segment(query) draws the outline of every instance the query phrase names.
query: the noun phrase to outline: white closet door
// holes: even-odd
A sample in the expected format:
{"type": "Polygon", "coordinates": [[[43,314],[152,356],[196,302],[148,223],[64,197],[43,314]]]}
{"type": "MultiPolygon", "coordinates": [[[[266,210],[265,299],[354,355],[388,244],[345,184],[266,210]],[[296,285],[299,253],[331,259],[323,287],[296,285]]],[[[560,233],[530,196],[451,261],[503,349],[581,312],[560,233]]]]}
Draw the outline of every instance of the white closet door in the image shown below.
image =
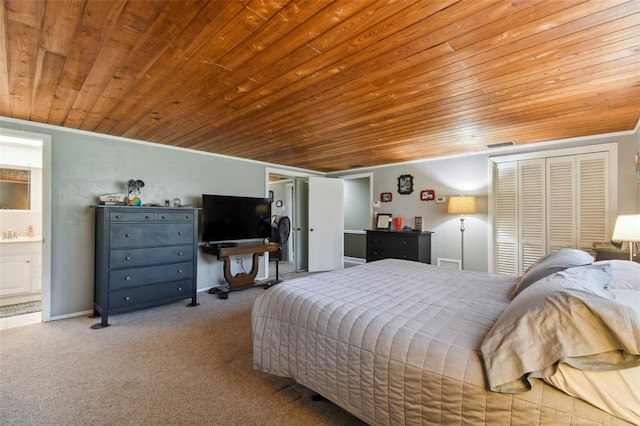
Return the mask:
{"type": "Polygon", "coordinates": [[[496,242],[496,258],[495,271],[499,273],[512,274],[519,274],[518,235],[518,188],[517,179],[518,161],[514,162],[496,163],[494,180],[495,184],[496,212],[495,234],[496,242]]]}
{"type": "Polygon", "coordinates": [[[520,258],[520,270],[518,274],[522,274],[546,252],[545,233],[545,159],[536,159],[520,161],[518,173],[519,191],[519,207],[520,217],[519,236],[520,248],[519,252],[520,258]]]}
{"type": "Polygon", "coordinates": [[[578,175],[577,186],[578,201],[576,206],[577,224],[577,248],[593,252],[593,242],[604,242],[609,240],[609,228],[608,213],[610,208],[609,203],[609,174],[608,167],[609,161],[607,151],[598,153],[584,154],[576,156],[576,166],[578,175]]]}
{"type": "Polygon", "coordinates": [[[560,157],[546,158],[546,164],[547,194],[546,198],[547,206],[547,253],[561,249],[576,246],[576,187],[575,156],[564,156],[560,157]]]}

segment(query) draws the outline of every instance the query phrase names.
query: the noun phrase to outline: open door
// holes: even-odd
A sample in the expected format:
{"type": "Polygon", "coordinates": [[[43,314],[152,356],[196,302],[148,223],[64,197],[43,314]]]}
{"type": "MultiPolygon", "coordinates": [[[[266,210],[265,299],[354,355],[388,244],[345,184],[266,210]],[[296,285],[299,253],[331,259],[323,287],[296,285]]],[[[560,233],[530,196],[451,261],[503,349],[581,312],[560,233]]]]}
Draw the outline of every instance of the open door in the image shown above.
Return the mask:
{"type": "Polygon", "coordinates": [[[308,201],[309,211],[308,254],[308,271],[313,272],[343,269],[343,254],[344,250],[343,243],[343,181],[340,179],[309,177],[308,201]]]}

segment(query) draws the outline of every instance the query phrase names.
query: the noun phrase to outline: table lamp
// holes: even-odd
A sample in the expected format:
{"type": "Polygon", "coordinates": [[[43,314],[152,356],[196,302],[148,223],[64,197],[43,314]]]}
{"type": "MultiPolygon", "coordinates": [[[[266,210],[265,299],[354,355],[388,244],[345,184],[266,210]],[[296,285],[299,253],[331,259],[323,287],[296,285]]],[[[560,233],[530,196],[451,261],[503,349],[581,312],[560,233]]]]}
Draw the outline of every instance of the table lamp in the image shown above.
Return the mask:
{"type": "Polygon", "coordinates": [[[616,221],[612,237],[612,240],[618,241],[629,242],[629,261],[633,260],[634,243],[640,241],[640,214],[632,214],[628,215],[619,215],[616,221]]]}
{"type": "Polygon", "coordinates": [[[460,224],[461,240],[461,269],[464,269],[464,232],[465,228],[464,223],[464,214],[472,214],[477,212],[476,203],[476,198],[473,196],[454,196],[449,198],[448,209],[448,213],[453,214],[460,214],[460,218],[461,226],[460,224]]]}

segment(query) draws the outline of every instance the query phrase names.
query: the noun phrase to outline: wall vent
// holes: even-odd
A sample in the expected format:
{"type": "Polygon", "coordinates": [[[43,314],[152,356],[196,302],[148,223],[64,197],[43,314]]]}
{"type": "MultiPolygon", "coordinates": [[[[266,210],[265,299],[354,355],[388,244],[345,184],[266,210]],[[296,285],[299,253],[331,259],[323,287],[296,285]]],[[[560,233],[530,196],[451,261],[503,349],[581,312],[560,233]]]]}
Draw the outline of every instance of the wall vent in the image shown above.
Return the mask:
{"type": "Polygon", "coordinates": [[[506,142],[492,144],[488,144],[487,147],[491,149],[494,148],[498,148],[503,147],[512,146],[516,144],[515,141],[510,141],[506,142]]]}

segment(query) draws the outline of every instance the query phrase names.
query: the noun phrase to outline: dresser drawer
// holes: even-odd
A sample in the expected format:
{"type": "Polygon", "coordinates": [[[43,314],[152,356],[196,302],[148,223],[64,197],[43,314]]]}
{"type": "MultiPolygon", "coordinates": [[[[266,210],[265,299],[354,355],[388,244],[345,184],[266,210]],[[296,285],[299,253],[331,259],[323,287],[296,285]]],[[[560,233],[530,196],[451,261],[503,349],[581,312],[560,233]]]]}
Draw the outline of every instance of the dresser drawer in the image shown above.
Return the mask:
{"type": "Polygon", "coordinates": [[[193,262],[184,262],[184,263],[135,268],[131,269],[113,270],[109,272],[110,291],[119,289],[152,284],[170,281],[174,281],[186,279],[193,277],[193,262]]]}
{"type": "Polygon", "coordinates": [[[157,213],[157,220],[161,222],[164,221],[185,221],[190,222],[194,220],[194,214],[190,212],[170,212],[166,213],[162,212],[157,213]]]}
{"type": "Polygon", "coordinates": [[[366,255],[367,262],[389,258],[402,259],[426,263],[430,263],[431,232],[379,231],[367,231],[367,235],[366,244],[367,248],[366,255]]]}
{"type": "Polygon", "coordinates": [[[109,218],[110,222],[156,222],[156,212],[121,212],[109,212],[109,218]]]}
{"type": "Polygon", "coordinates": [[[372,247],[367,253],[367,257],[370,261],[384,259],[388,258],[401,259],[411,260],[415,261],[419,260],[418,257],[418,251],[400,248],[394,248],[381,246],[379,247],[372,247]]]}
{"type": "Polygon", "coordinates": [[[109,297],[109,310],[123,310],[134,309],[142,305],[151,305],[174,301],[190,297],[193,290],[192,280],[185,280],[183,281],[173,282],[147,286],[131,288],[110,292],[109,297]]]}
{"type": "Polygon", "coordinates": [[[372,245],[375,247],[383,246],[389,249],[398,250],[410,250],[415,251],[418,247],[418,239],[414,238],[404,235],[388,235],[383,238],[377,237],[373,237],[372,245]]]}
{"type": "Polygon", "coordinates": [[[169,227],[159,223],[149,224],[142,224],[116,223],[111,225],[110,232],[110,244],[111,248],[121,248],[130,247],[132,248],[165,245],[183,245],[193,243],[194,233],[193,222],[176,223],[169,227]]]}
{"type": "Polygon", "coordinates": [[[194,248],[190,245],[184,245],[182,246],[160,247],[149,248],[127,249],[111,250],[109,268],[115,269],[149,265],[192,261],[194,248]]]}

